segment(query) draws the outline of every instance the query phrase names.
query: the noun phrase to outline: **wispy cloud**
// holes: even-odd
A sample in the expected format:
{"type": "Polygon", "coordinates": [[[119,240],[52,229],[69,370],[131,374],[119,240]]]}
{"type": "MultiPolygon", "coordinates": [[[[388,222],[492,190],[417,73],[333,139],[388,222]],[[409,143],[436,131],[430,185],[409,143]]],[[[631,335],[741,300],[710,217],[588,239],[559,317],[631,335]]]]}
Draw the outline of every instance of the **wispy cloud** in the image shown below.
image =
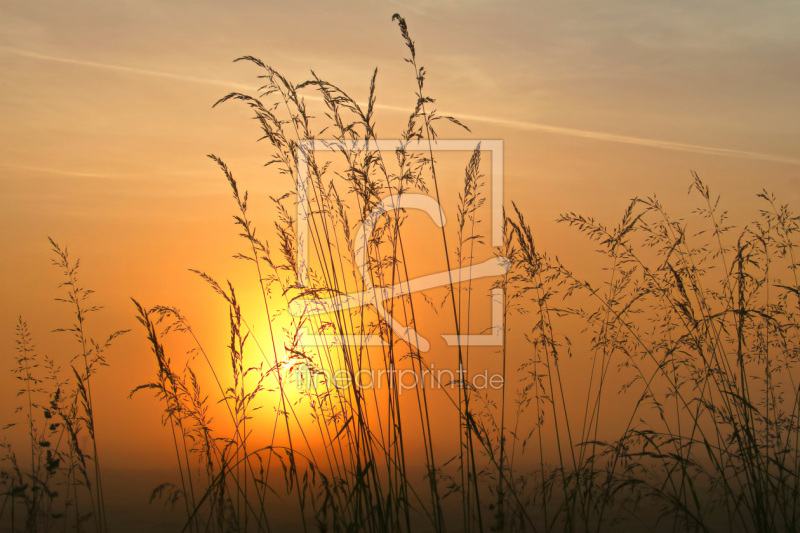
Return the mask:
{"type": "Polygon", "coordinates": [[[114,71],[143,76],[169,79],[191,83],[241,89],[250,89],[252,86],[235,83],[231,81],[191,76],[122,65],[83,60],[50,55],[11,47],[0,47],[0,50],[20,56],[32,59],[59,63],[91,68],[114,71]]]}
{"type": "MultiPolygon", "coordinates": [[[[457,118],[463,122],[480,122],[502,126],[520,130],[539,131],[562,135],[623,144],[635,145],[660,149],[729,157],[736,157],[800,165],[800,158],[755,152],[668,141],[615,134],[607,132],[587,130],[557,126],[533,122],[471,114],[455,113],[445,113],[457,118]]],[[[384,104],[376,104],[377,108],[400,112],[409,112],[406,108],[384,104]]]]}
{"type": "Polygon", "coordinates": [[[42,174],[56,175],[68,177],[95,178],[100,178],[121,177],[121,176],[109,173],[97,173],[69,170],[56,168],[36,167],[20,165],[12,165],[0,163],[0,168],[20,171],[31,172],[42,174]]]}
{"type": "MultiPolygon", "coordinates": [[[[677,151],[727,157],[735,157],[800,165],[800,158],[764,153],[692,144],[623,135],[607,132],[586,130],[490,116],[454,113],[460,120],[486,123],[520,130],[537,131],[601,141],[677,151]]],[[[3,51],[36,60],[56,62],[84,67],[109,70],[137,75],[162,78],[185,82],[224,87],[228,89],[248,90],[253,87],[225,80],[198,77],[127,66],[55,56],[11,47],[0,47],[3,51]]],[[[388,111],[407,113],[407,108],[386,104],[377,104],[376,107],[388,111]]],[[[321,97],[307,95],[306,99],[320,101],[321,97]]]]}
{"type": "Polygon", "coordinates": [[[800,165],[800,158],[763,153],[668,141],[629,136],[605,132],[578,129],[531,122],[466,114],[457,114],[459,120],[483,122],[524,130],[540,131],[563,135],[617,143],[628,144],[669,150],[696,153],[719,156],[736,157],[800,165]]]}

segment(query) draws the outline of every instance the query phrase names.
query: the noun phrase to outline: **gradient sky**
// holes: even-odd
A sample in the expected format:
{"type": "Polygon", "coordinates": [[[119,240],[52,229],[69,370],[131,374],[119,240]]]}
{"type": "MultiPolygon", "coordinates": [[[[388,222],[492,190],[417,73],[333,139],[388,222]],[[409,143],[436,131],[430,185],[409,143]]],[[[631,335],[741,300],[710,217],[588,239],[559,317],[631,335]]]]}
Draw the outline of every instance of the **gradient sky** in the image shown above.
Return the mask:
{"type": "Polygon", "coordinates": [[[213,152],[223,157],[256,193],[270,191],[271,174],[260,166],[269,157],[246,110],[233,104],[212,110],[211,105],[230,90],[253,90],[255,69],[230,61],[245,54],[259,57],[295,81],[305,80],[310,69],[364,99],[373,68],[378,67],[379,134],[392,139],[414,103],[414,82],[392,14],[399,11],[407,20],[439,109],[471,125],[472,135],[452,128],[441,135],[505,141],[506,197],[521,203],[544,243],[562,243],[561,255],[569,256],[572,232],[553,223],[559,212],[575,211],[614,221],[630,197],[657,193],[680,212],[693,169],[723,196],[726,206],[744,221],[757,213],[755,194],[765,187],[796,207],[800,198],[800,6],[794,2],[461,2],[305,2],[19,1],[1,0],[0,7],[0,281],[1,293],[2,403],[13,402],[14,387],[4,374],[12,365],[14,323],[20,312],[27,318],[41,347],[57,349],[48,332],[70,318],[53,302],[59,277],[49,263],[48,234],[83,259],[83,278],[107,308],[98,335],[112,326],[136,330],[121,342],[100,395],[110,402],[133,402],[129,422],[107,437],[112,456],[151,460],[166,440],[154,401],[122,399],[151,372],[128,298],[176,305],[210,328],[209,312],[226,312],[186,268],[200,267],[223,277],[237,268],[229,257],[237,250],[227,183],[205,155],[213,152]],[[131,437],[141,431],[153,433],[153,443],[132,443],[131,437]]]}

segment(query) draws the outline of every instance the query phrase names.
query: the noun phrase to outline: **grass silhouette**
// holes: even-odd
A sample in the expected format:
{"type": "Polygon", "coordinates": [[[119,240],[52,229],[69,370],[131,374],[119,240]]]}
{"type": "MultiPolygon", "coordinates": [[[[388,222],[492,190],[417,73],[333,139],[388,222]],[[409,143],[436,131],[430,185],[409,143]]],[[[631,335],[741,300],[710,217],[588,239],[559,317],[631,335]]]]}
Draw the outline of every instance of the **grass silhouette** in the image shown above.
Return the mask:
{"type": "MultiPolygon", "coordinates": [[[[566,213],[558,220],[584,235],[599,251],[596,271],[584,276],[539,248],[521,210],[512,204],[503,220],[503,244],[495,253],[510,260],[510,269],[491,286],[503,289],[502,389],[492,391],[475,387],[471,379],[480,369],[469,346],[458,346],[453,381],[406,388],[397,376],[400,369],[432,375],[432,363],[415,338],[402,337],[383,316],[366,306],[340,307],[327,314],[288,312],[313,300],[409,286],[414,236],[404,209],[384,210],[367,241],[358,240],[358,228],[387,198],[420,193],[447,204],[438,178],[435,148],[438,126],[464,128],[456,119],[437,114],[404,19],[395,14],[416,84],[416,102],[395,150],[378,150],[375,116],[377,69],[365,104],[312,72],[310,80],[295,84],[255,57],[239,58],[257,68],[262,85],[256,96],[233,92],[216,103],[237,102],[248,106],[272,152],[266,165],[289,183],[282,196],[270,199],[275,211],[268,237],[257,231],[247,193],[221,157],[210,155],[230,187],[243,246],[238,256],[252,271],[262,309],[252,318],[245,313],[234,284],[194,270],[228,306],[229,343],[223,365],[176,307],[133,304],[157,365],[154,377],[130,393],[152,392],[164,408],[163,422],[173,437],[178,482],[161,484],[152,494],[185,512],[185,531],[415,531],[607,531],[622,527],[663,531],[793,531],[798,529],[800,406],[796,365],[800,351],[800,287],[796,254],[799,218],[764,190],[760,217],[740,230],[729,225],[718,199],[695,173],[689,190],[698,207],[688,219],[673,219],[656,198],[633,198],[616,227],[610,227],[582,214],[566,213]],[[309,262],[297,253],[298,222],[289,209],[300,197],[307,200],[309,262]],[[306,329],[353,340],[310,346],[302,343],[306,329]],[[382,372],[386,389],[359,387],[363,370],[382,372]],[[583,360],[587,388],[575,391],[570,359],[583,360]],[[303,146],[309,139],[327,139],[337,147],[324,156],[303,146]],[[313,117],[302,95],[313,93],[323,100],[324,118],[313,117]],[[458,430],[457,438],[441,438],[445,415],[458,430]],[[371,284],[362,279],[357,258],[362,256],[371,284]],[[255,333],[261,323],[267,328],[266,342],[255,333]],[[188,358],[178,347],[189,341],[188,358]],[[329,378],[344,374],[345,385],[329,378]],[[583,393],[580,410],[571,405],[583,393]]],[[[88,339],[84,329],[89,292],[77,285],[77,265],[53,242],[77,324],[69,329],[81,347],[68,378],[35,350],[25,321],[19,321],[17,369],[30,443],[30,466],[23,466],[7,444],[3,515],[14,531],[107,530],[90,384],[115,334],[101,345],[88,339]],[[90,436],[91,453],[78,446],[81,433],[90,436]]],[[[443,255],[428,260],[447,271],[471,267],[483,244],[478,217],[487,195],[478,145],[465,165],[463,189],[454,200],[457,232],[435,234],[443,255]]],[[[478,311],[472,283],[450,276],[444,301],[433,305],[462,335],[474,330],[478,311]]],[[[415,330],[432,312],[425,295],[403,292],[383,301],[388,313],[415,330]]]]}
{"type": "MultiPolygon", "coordinates": [[[[2,520],[8,518],[11,531],[108,530],[92,397],[92,384],[99,369],[107,364],[105,354],[116,338],[127,331],[116,331],[100,343],[89,336],[86,326],[92,314],[102,309],[91,303],[92,291],[83,287],[79,279],[79,260],[71,260],[67,249],[61,247],[51,239],[54,266],[62,273],[61,296],[55,300],[70,307],[73,318],[71,325],[53,331],[71,336],[72,343],[65,344],[65,361],[59,361],[37,351],[26,321],[20,316],[16,330],[17,353],[15,373],[20,385],[18,396],[22,401],[15,411],[24,413],[30,446],[29,467],[25,469],[7,440],[3,441],[5,467],[0,476],[3,486],[2,520]],[[87,441],[92,449],[84,449],[87,441]]],[[[4,432],[14,425],[4,426],[4,432]]]]}

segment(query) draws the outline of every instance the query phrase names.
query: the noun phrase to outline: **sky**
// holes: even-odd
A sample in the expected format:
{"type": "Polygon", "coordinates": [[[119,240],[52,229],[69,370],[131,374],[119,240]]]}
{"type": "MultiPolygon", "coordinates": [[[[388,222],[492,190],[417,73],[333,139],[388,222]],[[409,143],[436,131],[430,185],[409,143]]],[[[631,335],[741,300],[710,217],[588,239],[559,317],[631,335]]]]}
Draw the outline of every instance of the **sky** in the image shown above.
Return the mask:
{"type": "Polygon", "coordinates": [[[0,402],[13,404],[15,386],[5,373],[12,365],[16,317],[23,315],[43,349],[59,349],[50,331],[70,321],[67,310],[57,304],[59,274],[50,264],[49,235],[82,261],[82,278],[105,308],[97,323],[98,335],[118,329],[135,330],[120,340],[99,395],[111,405],[132,405],[128,420],[105,438],[119,466],[129,461],[156,462],[165,440],[155,402],[124,397],[152,371],[129,299],[177,305],[215,335],[212,315],[226,310],[187,268],[200,268],[222,277],[241,268],[230,258],[238,249],[226,181],[206,155],[216,153],[262,197],[274,190],[275,176],[262,166],[268,155],[245,108],[229,104],[212,109],[216,100],[232,91],[252,91],[258,86],[254,67],[232,61],[243,55],[257,56],[294,81],[306,80],[312,70],[365,101],[373,69],[377,67],[378,129],[382,138],[395,138],[415,100],[413,74],[404,60],[406,49],[391,15],[398,11],[406,18],[439,110],[468,124],[472,133],[453,128],[440,131],[442,138],[499,139],[504,143],[505,198],[521,205],[545,247],[553,244],[563,257],[581,257],[577,236],[554,222],[561,212],[576,211],[614,222],[632,197],[656,194],[679,213],[691,210],[686,194],[694,170],[720,195],[734,222],[749,220],[759,212],[756,194],[765,188],[793,206],[800,200],[800,5],[791,1],[625,2],[568,1],[316,2],[293,1],[217,2],[0,0],[0,345],[3,355],[0,402]],[[152,438],[134,445],[131,437],[143,431],[152,438]]]}

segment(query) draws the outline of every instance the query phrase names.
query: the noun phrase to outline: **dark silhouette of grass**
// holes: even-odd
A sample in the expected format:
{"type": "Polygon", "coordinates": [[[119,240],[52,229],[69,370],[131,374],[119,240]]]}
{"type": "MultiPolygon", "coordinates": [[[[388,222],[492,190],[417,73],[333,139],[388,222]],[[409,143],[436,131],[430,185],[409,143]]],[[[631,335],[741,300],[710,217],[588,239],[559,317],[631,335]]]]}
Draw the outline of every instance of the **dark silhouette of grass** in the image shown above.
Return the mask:
{"type": "MultiPolygon", "coordinates": [[[[793,530],[796,524],[797,410],[794,363],[797,353],[796,217],[766,194],[762,219],[743,229],[733,242],[717,200],[695,174],[692,189],[702,202],[697,212],[703,226],[692,230],[686,221],[672,221],[656,199],[635,199],[614,230],[579,214],[560,217],[596,242],[609,263],[599,286],[590,283],[536,248],[533,234],[518,209],[505,223],[504,253],[514,268],[496,284],[506,289],[505,323],[522,313],[531,354],[519,370],[525,377],[516,397],[517,410],[509,427],[505,388],[499,404],[461,379],[451,400],[461,430],[456,456],[442,461],[448,452],[436,447],[428,389],[416,387],[414,407],[401,407],[397,382],[385,399],[355,387],[341,389],[329,383],[306,393],[314,424],[303,422],[285,391],[298,367],[312,372],[344,369],[352,378],[362,368],[392,370],[405,358],[417,373],[428,367],[425,356],[397,339],[392,328],[367,310],[339,310],[323,322],[315,315],[295,317],[284,335],[286,356],[280,361],[272,329],[264,365],[249,370],[259,375],[255,389],[241,388],[247,326],[231,286],[224,288],[205,273],[199,273],[230,305],[234,387],[224,401],[248,406],[263,385],[273,379],[281,395],[271,439],[246,451],[245,417],[229,406],[234,429],[230,453],[202,460],[232,474],[229,486],[208,485],[202,502],[188,502],[190,527],[200,529],[226,521],[235,529],[269,530],[268,479],[272,458],[282,462],[284,488],[297,496],[298,528],[329,530],[411,530],[421,519],[429,530],[601,530],[624,522],[684,530],[740,529],[764,531],[793,530]],[[570,317],[585,323],[592,365],[584,415],[577,418],[566,405],[570,390],[559,362],[571,345],[558,329],[570,317]],[[377,334],[387,342],[381,349],[360,345],[301,347],[298,342],[300,326],[347,336],[377,334]],[[624,431],[610,439],[603,429],[604,404],[615,391],[633,397],[624,431]],[[406,460],[410,439],[420,439],[427,476],[413,479],[406,460]],[[460,518],[443,512],[443,501],[452,493],[460,494],[460,518]],[[534,472],[519,468],[522,454],[539,458],[534,472]],[[627,380],[614,391],[612,374],[627,380]],[[312,431],[324,444],[316,447],[308,440],[312,431]]],[[[278,255],[258,236],[247,210],[247,197],[222,159],[213,156],[232,188],[238,211],[235,217],[249,250],[239,257],[252,263],[259,280],[267,317],[275,314],[268,293],[282,296],[285,307],[304,298],[350,293],[363,288],[351,261],[359,245],[352,232],[387,194],[430,193],[441,203],[432,143],[436,140],[434,101],[424,93],[425,75],[404,20],[396,16],[417,82],[417,103],[401,139],[430,143],[427,153],[354,150],[355,142],[377,140],[374,121],[375,75],[366,105],[361,105],[336,85],[316,77],[296,85],[253,56],[241,59],[259,67],[264,84],[258,97],[233,92],[219,102],[238,100],[250,107],[274,153],[270,161],[291,183],[286,195],[276,200],[278,255]],[[307,286],[297,284],[294,221],[284,204],[305,186],[298,160],[308,164],[310,179],[309,245],[318,258],[307,286]],[[340,142],[340,172],[299,148],[300,141],[325,136],[340,142]],[[324,126],[309,115],[301,92],[316,90],[327,106],[324,126]]],[[[390,286],[409,280],[402,213],[386,212],[368,248],[369,271],[376,285],[390,286]]],[[[470,266],[478,241],[473,218],[484,196],[478,147],[466,168],[464,189],[457,202],[457,228],[454,264],[470,266]]],[[[470,284],[451,279],[448,298],[457,332],[470,329],[470,284]]],[[[391,313],[416,326],[420,301],[406,294],[391,303],[391,313]]],[[[469,375],[469,350],[458,348],[458,376],[469,375]]],[[[146,324],[151,313],[178,320],[176,311],[138,309],[146,324]]],[[[444,267],[450,269],[447,233],[442,233],[444,267]]],[[[503,374],[507,373],[508,339],[503,348],[503,374]]]]}
{"type": "MultiPolygon", "coordinates": [[[[403,210],[389,210],[380,217],[368,242],[358,242],[356,231],[370,213],[389,196],[424,192],[442,204],[434,151],[439,119],[463,127],[457,120],[437,115],[404,18],[396,16],[416,83],[416,100],[397,150],[357,149],[358,143],[375,141],[376,69],[365,104],[312,72],[309,80],[295,84],[255,57],[239,58],[259,69],[261,85],[256,96],[232,92],[217,103],[236,101],[250,108],[272,153],[267,165],[288,182],[284,195],[271,199],[275,215],[268,234],[257,232],[246,192],[222,158],[210,156],[226,179],[236,205],[234,219],[245,248],[236,256],[251,267],[265,319],[244,313],[234,284],[194,270],[227,305],[230,336],[225,363],[206,347],[178,308],[134,303],[157,365],[154,378],[131,392],[152,392],[164,407],[163,422],[173,437],[178,482],[161,484],[152,494],[186,513],[184,531],[278,531],[291,515],[297,531],[614,531],[622,528],[673,531],[794,531],[798,529],[800,407],[796,365],[800,351],[800,286],[796,254],[799,218],[764,190],[760,217],[740,230],[729,225],[718,199],[695,173],[689,192],[698,204],[691,218],[674,220],[656,198],[633,199],[615,228],[574,212],[558,219],[587,237],[599,253],[588,274],[576,272],[536,246],[534,233],[515,204],[504,218],[503,246],[495,253],[510,260],[511,269],[492,285],[504,289],[501,373],[508,385],[495,393],[474,388],[469,378],[477,371],[468,346],[457,347],[456,379],[435,392],[418,383],[404,400],[395,370],[431,371],[429,359],[373,310],[363,307],[292,316],[287,309],[312,299],[408,284],[412,239],[403,210]],[[288,206],[300,196],[308,197],[308,283],[298,280],[297,223],[288,206]],[[309,347],[300,341],[305,329],[362,340],[309,347]],[[329,139],[339,144],[328,160],[300,146],[308,139],[329,139]],[[386,391],[356,386],[361,370],[384,371],[386,391]],[[577,389],[567,360],[585,360],[588,387],[577,389]],[[344,387],[326,378],[299,390],[298,382],[338,371],[350,378],[344,387]],[[323,98],[325,116],[312,117],[302,95],[311,92],[323,98]],[[440,434],[446,416],[459,431],[454,450],[440,434]],[[362,253],[372,284],[362,281],[355,258],[362,253]],[[576,412],[569,399],[585,393],[584,408],[576,412]],[[176,334],[192,344],[186,358],[176,334]],[[379,347],[366,344],[368,335],[385,341],[379,347]],[[428,148],[423,153],[408,148],[421,140],[428,148]],[[214,420],[211,413],[218,402],[224,419],[214,420]],[[258,325],[266,326],[266,342],[255,334],[258,325]],[[433,407],[444,400],[450,411],[433,407]]],[[[12,528],[59,530],[52,511],[61,497],[50,492],[55,475],[63,475],[71,492],[60,529],[105,529],[101,477],[94,436],[90,383],[105,347],[88,341],[83,328],[88,292],[79,288],[66,252],[54,245],[78,321],[71,330],[83,349],[69,382],[62,384],[52,363],[44,359],[55,386],[45,386],[41,364],[23,320],[18,327],[18,372],[31,445],[29,475],[7,447],[11,468],[3,478],[12,528]],[[88,432],[94,447],[90,456],[77,446],[79,432],[88,432]],[[43,407],[58,422],[45,428],[37,417],[43,407]],[[92,510],[79,513],[79,495],[92,510]]],[[[470,267],[483,244],[476,219],[486,195],[479,145],[465,166],[463,190],[455,200],[457,233],[440,232],[443,269],[470,267]]],[[[451,315],[457,334],[469,332],[476,306],[470,281],[450,277],[440,314],[451,315]]],[[[388,313],[415,329],[430,310],[424,296],[407,293],[384,301],[388,313]]]]}
{"type": "MultiPolygon", "coordinates": [[[[62,248],[51,239],[54,265],[62,274],[61,295],[56,301],[67,305],[71,309],[72,321],[70,326],[53,330],[71,337],[71,342],[64,344],[65,352],[58,360],[42,354],[36,349],[26,321],[20,316],[17,326],[17,353],[15,373],[20,385],[18,396],[22,402],[15,411],[24,413],[30,445],[28,469],[24,467],[7,441],[2,442],[5,453],[1,460],[8,466],[1,474],[4,500],[0,514],[0,521],[8,519],[11,531],[108,531],[102,480],[95,425],[95,413],[92,401],[92,382],[99,369],[107,364],[105,354],[117,337],[127,331],[117,331],[100,343],[90,336],[86,326],[90,316],[102,308],[91,303],[92,291],[84,287],[78,278],[79,260],[72,261],[66,248],[62,248]],[[88,451],[81,446],[88,440],[92,448],[88,451]]],[[[14,424],[4,426],[4,432],[10,429],[14,424]]]]}

